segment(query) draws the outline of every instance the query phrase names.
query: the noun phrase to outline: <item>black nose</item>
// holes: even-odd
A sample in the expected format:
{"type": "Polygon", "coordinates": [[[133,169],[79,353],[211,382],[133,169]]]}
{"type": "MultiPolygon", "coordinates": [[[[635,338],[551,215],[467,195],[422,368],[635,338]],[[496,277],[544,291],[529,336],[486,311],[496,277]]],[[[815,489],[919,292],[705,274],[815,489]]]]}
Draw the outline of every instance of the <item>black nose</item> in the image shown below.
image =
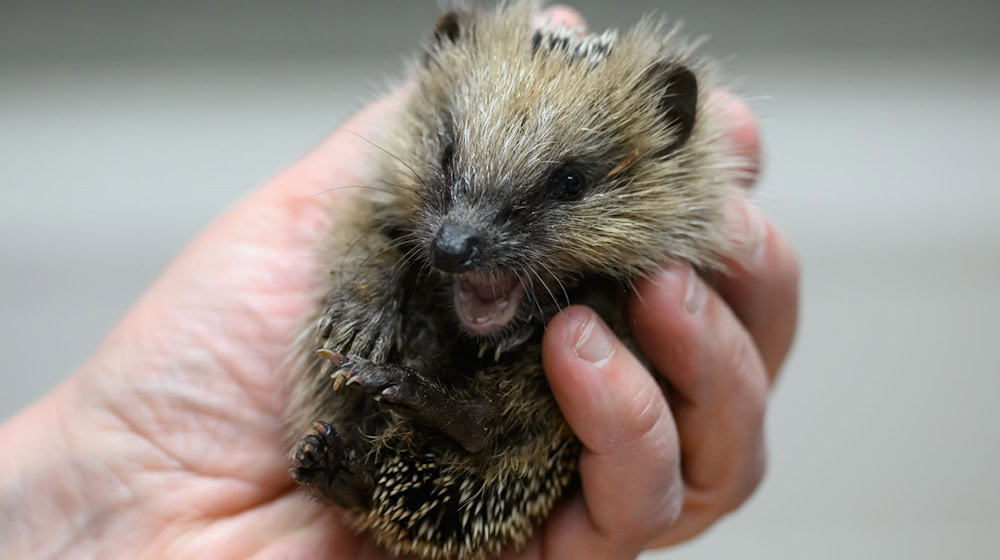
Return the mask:
{"type": "Polygon", "coordinates": [[[478,265],[480,258],[480,241],[475,232],[470,229],[453,224],[446,223],[440,227],[432,242],[431,252],[433,266],[445,272],[456,273],[464,272],[478,265]]]}

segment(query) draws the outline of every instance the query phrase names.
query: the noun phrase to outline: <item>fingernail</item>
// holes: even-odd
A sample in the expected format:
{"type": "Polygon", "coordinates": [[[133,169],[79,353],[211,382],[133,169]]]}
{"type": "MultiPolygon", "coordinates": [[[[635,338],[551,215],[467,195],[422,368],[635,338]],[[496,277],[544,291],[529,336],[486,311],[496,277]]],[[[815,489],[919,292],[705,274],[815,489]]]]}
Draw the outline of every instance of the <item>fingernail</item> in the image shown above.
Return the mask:
{"type": "Polygon", "coordinates": [[[580,329],[574,348],[575,353],[581,358],[597,365],[601,365],[609,360],[614,348],[614,339],[612,334],[596,316],[591,314],[586,325],[580,329]]]}
{"type": "Polygon", "coordinates": [[[698,313],[703,307],[706,297],[705,285],[691,267],[687,267],[687,280],[684,301],[684,308],[687,313],[692,314],[698,313]]]}

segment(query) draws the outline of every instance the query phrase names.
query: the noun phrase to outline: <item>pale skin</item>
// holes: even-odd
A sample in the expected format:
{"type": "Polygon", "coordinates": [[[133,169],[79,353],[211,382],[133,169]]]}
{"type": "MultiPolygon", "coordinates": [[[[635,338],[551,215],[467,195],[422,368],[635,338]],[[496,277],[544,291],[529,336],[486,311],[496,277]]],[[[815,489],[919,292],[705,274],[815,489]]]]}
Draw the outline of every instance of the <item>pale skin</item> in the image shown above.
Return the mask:
{"type": "MultiPolygon", "coordinates": [[[[317,193],[357,183],[352,162],[372,149],[354,135],[374,128],[406,93],[396,92],[362,109],[308,155],[224,213],[182,252],[85,363],[53,391],[0,426],[0,558],[56,557],[385,558],[381,551],[340,524],[335,512],[312,502],[290,481],[280,418],[286,397],[277,373],[300,320],[311,304],[319,266],[313,253],[331,224],[317,193]]],[[[708,285],[684,264],[668,263],[648,280],[640,282],[629,306],[636,337],[656,372],[648,372],[586,307],[569,307],[550,322],[543,341],[544,367],[562,411],[585,447],[581,459],[582,494],[562,501],[525,551],[511,556],[524,559],[631,558],[644,549],[666,546],[692,538],[744,502],[758,485],[766,466],[763,423],[768,392],[791,344],[797,313],[798,264],[788,242],[774,225],[739,194],[726,202],[726,226],[734,237],[751,241],[729,260],[730,274],[708,285]],[[652,376],[664,375],[675,390],[668,401],[652,376]]],[[[758,160],[757,127],[745,104],[721,91],[729,103],[732,146],[751,161],[758,160]]],[[[569,8],[547,9],[546,19],[582,26],[582,18],[569,8]]],[[[351,197],[347,189],[330,191],[326,197],[351,197]]]]}

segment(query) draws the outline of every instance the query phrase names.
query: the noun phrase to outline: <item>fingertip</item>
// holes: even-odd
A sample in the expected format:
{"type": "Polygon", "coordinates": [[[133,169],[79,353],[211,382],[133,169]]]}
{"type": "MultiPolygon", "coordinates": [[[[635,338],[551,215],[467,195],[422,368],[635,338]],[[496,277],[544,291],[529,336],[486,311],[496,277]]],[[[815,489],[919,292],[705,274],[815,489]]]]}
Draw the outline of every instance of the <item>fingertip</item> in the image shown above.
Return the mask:
{"type": "Polygon", "coordinates": [[[573,306],[558,314],[549,324],[543,343],[543,364],[554,395],[569,425],[585,448],[581,456],[580,471],[587,510],[563,518],[562,522],[575,524],[580,532],[587,532],[593,546],[616,550],[633,547],[637,550],[672,524],[679,512],[683,488],[681,484],[677,429],[660,387],[646,369],[595,312],[585,307],[573,306]],[[627,488],[622,487],[620,480],[631,481],[627,488]]]}
{"type": "Polygon", "coordinates": [[[668,308],[679,310],[683,309],[692,315],[699,312],[704,303],[702,294],[696,292],[702,286],[692,283],[697,280],[696,274],[690,264],[682,262],[668,262],[652,274],[637,281],[635,290],[630,300],[630,310],[636,314],[633,321],[638,317],[649,318],[653,315],[660,315],[668,308]]]}
{"type": "Polygon", "coordinates": [[[730,273],[751,271],[759,267],[764,259],[768,247],[770,230],[766,217],[744,192],[730,192],[722,202],[722,226],[729,244],[728,253],[724,258],[723,263],[730,273]]]}
{"type": "Polygon", "coordinates": [[[605,453],[645,437],[661,419],[661,415],[669,415],[660,389],[650,374],[596,313],[586,307],[574,306],[565,310],[550,322],[543,343],[543,366],[554,395],[569,425],[588,449],[597,453],[605,453]]]}
{"type": "Polygon", "coordinates": [[[740,97],[725,89],[717,89],[712,92],[712,96],[725,113],[726,125],[735,155],[744,160],[745,164],[741,181],[742,186],[750,188],[754,184],[761,168],[761,144],[759,127],[755,116],[747,103],[740,97]]]}
{"type": "Polygon", "coordinates": [[[556,352],[564,352],[573,346],[583,330],[588,327],[589,323],[597,318],[595,313],[590,309],[581,305],[573,305],[563,309],[550,320],[543,336],[543,353],[547,347],[556,352]]]}
{"type": "Polygon", "coordinates": [[[724,226],[733,243],[732,252],[724,261],[728,272],[717,279],[715,288],[749,332],[756,343],[773,381],[791,346],[797,323],[800,276],[801,272],[798,257],[783,233],[765,214],[744,196],[737,195],[726,201],[724,208],[724,226]]]}
{"type": "Polygon", "coordinates": [[[608,414],[612,405],[607,399],[607,384],[610,380],[602,374],[604,369],[619,343],[600,319],[595,312],[584,306],[570,306],[559,313],[547,324],[542,343],[542,356],[543,366],[553,392],[568,422],[582,440],[589,437],[587,420],[595,413],[608,414]]]}
{"type": "Polygon", "coordinates": [[[650,276],[636,283],[636,288],[629,301],[629,312],[633,334],[646,356],[650,358],[660,374],[666,377],[679,393],[688,396],[700,394],[704,380],[699,373],[702,369],[700,362],[702,356],[696,343],[702,313],[709,295],[707,288],[689,264],[673,262],[667,264],[650,276]]]}
{"type": "Polygon", "coordinates": [[[574,305],[564,309],[549,321],[543,334],[542,347],[543,367],[550,378],[550,383],[560,384],[569,381],[567,377],[573,377],[576,372],[574,364],[579,358],[575,349],[584,331],[593,328],[593,321],[598,320],[595,313],[585,306],[574,305]]]}
{"type": "Polygon", "coordinates": [[[586,22],[582,15],[576,10],[568,6],[560,4],[556,4],[548,7],[537,13],[533,19],[532,26],[535,29],[558,26],[560,25],[569,29],[579,28],[586,31],[586,22]]]}

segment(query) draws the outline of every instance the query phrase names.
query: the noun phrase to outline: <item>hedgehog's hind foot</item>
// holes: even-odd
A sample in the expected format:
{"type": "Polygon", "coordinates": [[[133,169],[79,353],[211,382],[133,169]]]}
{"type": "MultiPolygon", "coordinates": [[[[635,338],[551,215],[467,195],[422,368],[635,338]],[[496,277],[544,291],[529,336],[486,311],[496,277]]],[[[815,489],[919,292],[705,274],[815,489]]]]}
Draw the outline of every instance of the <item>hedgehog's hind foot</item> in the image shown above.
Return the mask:
{"type": "Polygon", "coordinates": [[[294,447],[291,456],[293,464],[291,471],[291,477],[315,496],[348,508],[366,506],[369,500],[372,486],[370,478],[363,471],[359,455],[355,450],[347,448],[342,439],[328,423],[318,421],[314,427],[314,432],[303,437],[294,447]]]}

